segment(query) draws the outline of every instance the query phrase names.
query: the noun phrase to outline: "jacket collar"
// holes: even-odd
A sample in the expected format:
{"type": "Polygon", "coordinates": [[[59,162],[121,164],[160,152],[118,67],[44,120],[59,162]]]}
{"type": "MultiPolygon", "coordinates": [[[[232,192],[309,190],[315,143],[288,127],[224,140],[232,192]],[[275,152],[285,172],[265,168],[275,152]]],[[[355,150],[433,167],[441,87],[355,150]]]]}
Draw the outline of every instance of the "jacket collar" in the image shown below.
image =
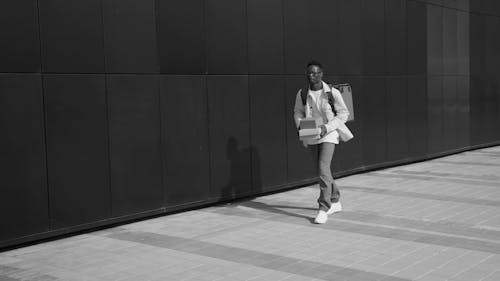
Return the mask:
{"type": "Polygon", "coordinates": [[[329,85],[323,81],[322,80],[323,88],[324,92],[331,92],[331,89],[329,85]]]}
{"type": "MultiPolygon", "coordinates": [[[[328,84],[323,81],[322,82],[323,88],[321,89],[325,92],[331,92],[331,88],[328,84]]],[[[310,90],[309,85],[307,88],[309,92],[310,90]]]]}

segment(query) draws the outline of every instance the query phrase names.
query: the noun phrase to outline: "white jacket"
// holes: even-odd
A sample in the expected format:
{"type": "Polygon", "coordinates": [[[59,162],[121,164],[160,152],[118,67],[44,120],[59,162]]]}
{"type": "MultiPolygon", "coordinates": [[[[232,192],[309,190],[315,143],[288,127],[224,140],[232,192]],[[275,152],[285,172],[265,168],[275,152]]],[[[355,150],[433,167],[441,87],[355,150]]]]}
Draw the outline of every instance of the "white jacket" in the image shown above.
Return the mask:
{"type": "Polygon", "coordinates": [[[327,130],[327,134],[321,139],[304,141],[304,144],[310,145],[317,144],[324,142],[328,142],[338,144],[339,142],[339,133],[337,130],[342,130],[347,129],[345,125],[349,115],[349,112],[340,92],[336,88],[331,88],[323,81],[323,88],[318,104],[314,103],[309,91],[307,96],[306,105],[303,105],[301,95],[301,90],[299,90],[296,96],[296,100],[294,110],[294,119],[298,130],[299,128],[300,120],[304,118],[321,118],[327,130]],[[334,115],[334,114],[328,100],[328,94],[329,90],[333,94],[335,111],[338,114],[334,115]]]}

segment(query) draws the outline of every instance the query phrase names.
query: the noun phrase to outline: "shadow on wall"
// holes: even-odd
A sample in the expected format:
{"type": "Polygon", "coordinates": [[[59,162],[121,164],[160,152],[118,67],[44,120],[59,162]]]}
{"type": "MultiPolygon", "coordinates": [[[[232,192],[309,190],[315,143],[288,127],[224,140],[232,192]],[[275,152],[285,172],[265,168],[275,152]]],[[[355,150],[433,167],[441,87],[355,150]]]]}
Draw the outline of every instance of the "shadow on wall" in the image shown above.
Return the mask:
{"type": "MultiPolygon", "coordinates": [[[[228,183],[222,190],[222,199],[232,199],[238,197],[242,192],[246,192],[246,195],[260,195],[266,192],[265,188],[262,182],[259,150],[254,145],[246,148],[241,148],[239,143],[236,138],[230,137],[227,142],[226,149],[226,155],[230,165],[230,177],[228,183]],[[251,171],[247,163],[249,155],[251,158],[251,171]],[[248,183],[249,175],[251,180],[248,183]]],[[[270,205],[263,202],[254,197],[235,204],[235,207],[242,206],[269,213],[270,216],[279,215],[283,215],[307,220],[308,222],[313,223],[313,219],[311,216],[288,211],[287,209],[316,210],[315,208],[308,208],[292,206],[278,205],[270,205]]]]}
{"type": "Polygon", "coordinates": [[[263,190],[261,175],[260,155],[257,148],[253,146],[246,147],[242,147],[235,137],[230,137],[227,142],[226,147],[226,158],[229,162],[229,179],[227,184],[222,189],[221,194],[221,198],[226,199],[232,199],[242,195],[244,196],[261,193],[263,190]]]}

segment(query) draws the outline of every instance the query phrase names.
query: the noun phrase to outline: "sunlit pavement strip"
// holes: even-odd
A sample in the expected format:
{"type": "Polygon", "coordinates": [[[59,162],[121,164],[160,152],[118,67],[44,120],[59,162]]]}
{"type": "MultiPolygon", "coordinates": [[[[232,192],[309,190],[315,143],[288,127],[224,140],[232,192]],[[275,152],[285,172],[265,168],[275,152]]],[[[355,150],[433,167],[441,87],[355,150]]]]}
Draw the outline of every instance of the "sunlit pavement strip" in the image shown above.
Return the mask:
{"type": "Polygon", "coordinates": [[[316,213],[317,185],[248,200],[166,216],[0,253],[0,281],[29,280],[33,281],[76,280],[95,281],[117,280],[151,281],[158,280],[267,280],[309,280],[422,280],[491,281],[500,279],[500,146],[458,154],[430,161],[341,178],[337,182],[341,189],[344,212],[331,216],[325,225],[314,225],[312,219],[316,213]]]}

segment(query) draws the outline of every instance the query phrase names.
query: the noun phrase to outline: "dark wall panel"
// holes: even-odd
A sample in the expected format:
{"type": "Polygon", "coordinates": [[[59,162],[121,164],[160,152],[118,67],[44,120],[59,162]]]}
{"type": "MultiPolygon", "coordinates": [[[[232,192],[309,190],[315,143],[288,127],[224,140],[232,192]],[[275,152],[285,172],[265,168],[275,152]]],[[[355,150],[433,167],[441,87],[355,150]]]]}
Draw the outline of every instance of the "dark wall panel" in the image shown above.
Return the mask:
{"type": "Polygon", "coordinates": [[[484,55],[485,47],[485,36],[484,32],[485,28],[484,18],[478,15],[474,14],[470,14],[469,20],[470,22],[470,75],[476,77],[484,77],[486,74],[486,70],[485,53],[484,55]]]}
{"type": "Polygon", "coordinates": [[[39,37],[37,0],[19,0],[17,1],[0,1],[0,34],[2,34],[2,39],[0,43],[0,72],[40,72],[40,46],[39,37]]]}
{"type": "Polygon", "coordinates": [[[492,142],[496,140],[495,137],[498,133],[499,129],[499,125],[493,121],[498,120],[498,102],[500,97],[498,94],[498,80],[493,78],[489,78],[484,81],[485,85],[485,92],[483,96],[484,110],[484,123],[485,127],[484,136],[487,143],[492,142]]]}
{"type": "Polygon", "coordinates": [[[251,189],[251,159],[249,113],[248,78],[245,76],[209,76],[207,81],[208,91],[209,118],[210,154],[211,165],[210,170],[211,194],[213,197],[232,198],[239,195],[249,194],[251,189]]]}
{"type": "MultiPolygon", "coordinates": [[[[428,3],[431,4],[436,5],[440,5],[440,6],[444,5],[446,1],[449,1],[447,0],[423,0],[423,1],[428,3]]],[[[416,1],[414,0],[409,0],[412,1],[416,1]]]]}
{"type": "MultiPolygon", "coordinates": [[[[312,59],[319,61],[326,66],[326,72],[331,73],[338,73],[343,71],[343,68],[338,66],[339,47],[346,44],[350,45],[351,43],[346,41],[346,37],[341,35],[338,31],[339,14],[338,7],[338,1],[320,0],[293,0],[289,1],[284,1],[284,19],[285,39],[284,43],[286,72],[288,74],[304,74],[305,63],[312,59]],[[317,44],[310,43],[315,40],[322,43],[317,44]]],[[[359,19],[359,11],[357,11],[359,19]]]]}
{"type": "Polygon", "coordinates": [[[2,134],[0,141],[0,183],[1,189],[0,204],[2,211],[0,215],[0,241],[16,238],[48,230],[48,209],[46,177],[45,152],[43,124],[43,106],[41,86],[41,80],[39,75],[0,75],[0,130],[2,134]]]}
{"type": "Polygon", "coordinates": [[[106,73],[157,73],[159,69],[157,62],[156,27],[155,16],[155,0],[103,0],[104,41],[106,68],[106,73]]]}
{"type": "Polygon", "coordinates": [[[463,75],[469,75],[470,71],[470,67],[469,58],[470,45],[469,41],[470,37],[469,18],[469,13],[457,11],[457,62],[458,74],[463,75]]]}
{"type": "Polygon", "coordinates": [[[309,150],[303,146],[302,142],[299,140],[298,133],[294,120],[294,114],[293,112],[297,93],[299,88],[304,87],[305,77],[287,77],[285,81],[286,111],[285,109],[286,119],[287,141],[287,152],[288,158],[287,171],[287,179],[288,183],[298,182],[298,181],[315,178],[317,176],[316,169],[317,164],[309,150]]]}
{"type": "Polygon", "coordinates": [[[389,115],[386,121],[387,127],[387,156],[389,161],[404,159],[408,154],[408,129],[407,110],[408,106],[407,99],[407,92],[406,77],[395,77],[387,78],[386,83],[386,111],[389,115]]]}
{"type": "Polygon", "coordinates": [[[164,153],[164,159],[165,205],[170,206],[203,201],[210,197],[209,152],[206,80],[201,76],[161,76],[161,83],[162,141],[164,153]]]}
{"type": "Polygon", "coordinates": [[[450,1],[456,1],[456,8],[463,11],[470,11],[470,2],[474,2],[476,1],[466,0],[447,0],[450,1]]]}
{"type": "Polygon", "coordinates": [[[385,51],[386,73],[391,74],[402,74],[406,73],[407,65],[407,25],[406,27],[407,18],[406,1],[394,0],[386,0],[385,5],[385,51]]]}
{"type": "Polygon", "coordinates": [[[492,128],[494,139],[496,140],[500,139],[500,130],[496,129],[498,128],[498,124],[500,124],[500,78],[494,79],[496,78],[492,78],[494,83],[493,93],[495,94],[496,98],[496,108],[495,106],[496,112],[496,119],[492,117],[493,122],[491,122],[493,129],[492,128]]]}
{"type": "Polygon", "coordinates": [[[486,24],[486,19],[482,16],[478,14],[470,14],[470,72],[471,76],[470,83],[470,119],[471,145],[475,145],[486,142],[488,141],[487,134],[487,123],[487,92],[487,61],[486,52],[487,47],[485,45],[487,41],[485,31],[487,29],[486,24]]]}
{"type": "Polygon", "coordinates": [[[458,16],[458,12],[455,10],[445,8],[443,11],[443,74],[448,75],[455,75],[459,73],[458,64],[458,33],[457,26],[458,16]]]}
{"type": "Polygon", "coordinates": [[[285,74],[305,74],[304,66],[312,54],[312,48],[307,39],[309,37],[309,33],[311,29],[311,24],[309,14],[310,5],[308,5],[308,1],[302,0],[290,0],[286,1],[283,1],[284,5],[284,40],[285,62],[285,74]]]}
{"type": "MultiPolygon", "coordinates": [[[[470,11],[470,6],[469,2],[471,2],[471,0],[456,0],[456,8],[463,11],[470,11]]],[[[452,1],[454,0],[450,0],[448,1],[452,1]]]]}
{"type": "MultiPolygon", "coordinates": [[[[496,1],[493,1],[494,5],[493,7],[494,13],[496,16],[500,16],[500,2],[496,1]]],[[[463,1],[465,0],[461,0],[463,1]]]]}
{"type": "Polygon", "coordinates": [[[199,74],[206,73],[206,49],[205,26],[205,11],[204,0],[185,0],[181,1],[156,1],[157,23],[157,31],[158,51],[160,67],[162,73],[188,74],[199,74]]]}
{"type": "Polygon", "coordinates": [[[107,78],[110,143],[110,164],[112,207],[112,215],[117,216],[160,208],[163,203],[163,194],[161,160],[160,137],[159,86],[158,78],[154,76],[111,76],[107,78]]]}
{"type": "Polygon", "coordinates": [[[478,1],[470,0],[470,10],[475,13],[479,13],[489,15],[494,15],[494,11],[493,6],[494,8],[494,2],[498,2],[495,0],[484,0],[478,1]]]}
{"type": "Polygon", "coordinates": [[[284,70],[284,47],[283,42],[284,38],[283,29],[283,9],[281,0],[253,0],[247,2],[248,28],[248,45],[249,73],[254,74],[281,74],[284,70]]]}
{"type": "Polygon", "coordinates": [[[208,74],[243,74],[248,73],[247,38],[246,0],[205,0],[207,25],[206,29],[207,43],[208,74]]]}
{"type": "Polygon", "coordinates": [[[385,15],[385,0],[361,0],[361,7],[362,35],[361,39],[362,57],[362,72],[365,74],[385,74],[385,15]]]}
{"type": "Polygon", "coordinates": [[[452,8],[455,9],[459,8],[460,5],[464,5],[463,4],[459,2],[461,2],[464,0],[440,0],[442,1],[442,5],[448,8],[452,8]]]}
{"type": "Polygon", "coordinates": [[[269,191],[273,186],[284,185],[287,181],[287,171],[286,167],[287,161],[287,149],[285,145],[287,141],[285,123],[285,118],[289,116],[289,112],[285,112],[285,92],[284,80],[280,77],[258,76],[251,76],[249,81],[250,97],[250,111],[252,166],[252,191],[257,194],[263,191],[269,191]]]}
{"type": "Polygon", "coordinates": [[[489,15],[496,16],[496,17],[500,16],[498,12],[498,7],[497,9],[498,3],[498,1],[496,0],[484,0],[486,3],[486,10],[489,15]]]}
{"type": "Polygon", "coordinates": [[[457,147],[457,130],[459,125],[457,122],[458,105],[457,94],[457,77],[453,76],[444,76],[443,79],[443,135],[444,149],[451,150],[457,147]]]}
{"type": "Polygon", "coordinates": [[[338,37],[343,43],[338,45],[338,62],[336,66],[338,70],[334,72],[344,75],[354,75],[362,73],[362,54],[361,23],[361,5],[360,0],[338,0],[339,22],[338,37]]]}
{"type": "Polygon", "coordinates": [[[361,106],[363,117],[363,134],[369,141],[363,142],[363,150],[364,162],[366,165],[382,163],[387,161],[387,136],[386,132],[387,128],[387,118],[390,117],[385,115],[389,112],[386,109],[386,82],[384,77],[365,77],[364,82],[364,93],[361,106]]]}
{"type": "Polygon", "coordinates": [[[95,75],[49,75],[44,78],[44,88],[46,99],[48,178],[49,185],[51,226],[56,229],[100,220],[110,217],[110,203],[108,151],[105,87],[105,77],[95,75]]]}
{"type": "Polygon", "coordinates": [[[486,88],[483,79],[473,76],[470,79],[470,94],[469,98],[470,108],[470,139],[471,145],[476,145],[484,142],[487,140],[484,136],[486,128],[485,107],[485,90],[486,88]]]}
{"type": "Polygon", "coordinates": [[[428,125],[428,116],[427,93],[427,82],[426,77],[422,75],[423,76],[409,76],[407,80],[407,109],[408,131],[408,141],[409,157],[418,157],[426,154],[427,152],[428,135],[427,131],[428,125]]]}
{"type": "Polygon", "coordinates": [[[494,129],[499,127],[498,126],[499,123],[500,125],[500,79],[493,79],[494,83],[495,83],[494,92],[494,93],[496,97],[496,123],[494,118],[493,119],[492,125],[493,129],[493,134],[496,140],[500,139],[500,130],[494,129]],[[498,124],[496,125],[494,123],[498,124]]]}
{"type": "Polygon", "coordinates": [[[499,7],[499,5],[498,1],[494,0],[485,0],[487,4],[487,10],[490,15],[498,17],[500,16],[498,5],[499,7]]]}
{"type": "Polygon", "coordinates": [[[439,75],[443,73],[443,8],[439,6],[429,5],[427,7],[427,70],[429,74],[434,75],[439,75]]]}
{"type": "Polygon", "coordinates": [[[406,9],[407,13],[407,64],[407,72],[410,74],[426,74],[427,70],[427,9],[424,3],[412,1],[407,1],[406,9]]]}
{"type": "Polygon", "coordinates": [[[457,139],[457,145],[460,149],[466,147],[470,145],[469,139],[470,131],[470,106],[469,102],[470,94],[470,80],[468,76],[459,76],[457,83],[457,115],[456,119],[457,125],[457,133],[456,131],[457,139]]]}
{"type": "Polygon", "coordinates": [[[496,78],[500,77],[500,18],[494,17],[485,17],[485,29],[483,32],[485,40],[484,42],[485,46],[484,51],[486,68],[485,70],[487,78],[496,78]]]}
{"type": "Polygon", "coordinates": [[[469,6],[470,11],[476,13],[480,12],[482,10],[481,7],[484,2],[485,1],[470,1],[469,6]]]}
{"type": "Polygon", "coordinates": [[[40,6],[41,35],[42,41],[42,53],[43,71],[47,72],[68,73],[100,73],[104,72],[103,31],[102,26],[102,13],[101,0],[90,0],[86,1],[74,0],[47,0],[39,2],[40,6]]]}
{"type": "MultiPolygon", "coordinates": [[[[321,62],[325,67],[325,73],[339,73],[342,71],[337,67],[338,61],[338,47],[341,45],[347,43],[338,35],[338,18],[339,14],[338,7],[338,1],[324,0],[311,0],[306,1],[310,6],[309,10],[310,33],[306,38],[318,38],[319,44],[310,45],[311,49],[309,54],[310,58],[321,62]]],[[[304,37],[297,39],[304,41],[304,37]]],[[[304,70],[304,61],[301,65],[304,70]]],[[[300,74],[302,74],[306,71],[301,71],[300,74]]]]}
{"type": "Polygon", "coordinates": [[[444,151],[443,126],[443,82],[443,78],[440,76],[429,76],[427,82],[427,89],[428,101],[427,105],[428,109],[428,149],[430,153],[438,153],[444,151]]]}

